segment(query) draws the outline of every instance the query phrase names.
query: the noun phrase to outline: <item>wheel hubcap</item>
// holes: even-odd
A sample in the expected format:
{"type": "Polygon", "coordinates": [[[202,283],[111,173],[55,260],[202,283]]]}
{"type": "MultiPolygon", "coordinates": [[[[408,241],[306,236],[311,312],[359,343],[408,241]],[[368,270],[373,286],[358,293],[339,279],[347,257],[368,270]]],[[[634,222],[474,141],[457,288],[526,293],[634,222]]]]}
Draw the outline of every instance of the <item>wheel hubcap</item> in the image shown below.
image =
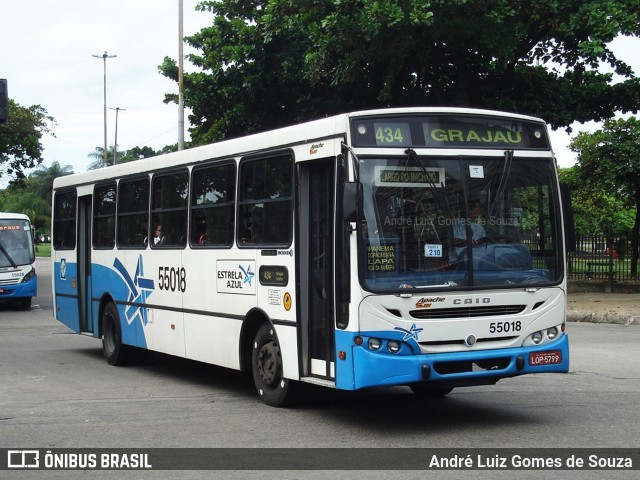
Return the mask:
{"type": "Polygon", "coordinates": [[[277,345],[273,342],[268,342],[262,346],[258,355],[258,372],[263,382],[269,386],[274,386],[279,380],[279,350],[277,345]]]}

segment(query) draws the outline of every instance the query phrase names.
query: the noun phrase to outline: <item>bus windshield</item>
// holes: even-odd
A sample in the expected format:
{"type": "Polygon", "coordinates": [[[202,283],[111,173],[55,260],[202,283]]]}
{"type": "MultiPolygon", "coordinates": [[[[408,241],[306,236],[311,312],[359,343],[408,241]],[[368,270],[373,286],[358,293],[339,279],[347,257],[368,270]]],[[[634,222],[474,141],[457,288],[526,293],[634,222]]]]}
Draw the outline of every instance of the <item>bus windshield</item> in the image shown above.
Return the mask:
{"type": "Polygon", "coordinates": [[[363,185],[363,221],[359,224],[363,286],[370,291],[402,292],[411,289],[514,287],[557,284],[562,278],[561,222],[553,160],[549,158],[514,158],[514,151],[507,151],[501,156],[463,157],[419,157],[411,150],[406,158],[366,158],[360,160],[360,179],[363,185]]]}
{"type": "Polygon", "coordinates": [[[0,222],[0,268],[13,267],[30,264],[35,262],[32,233],[29,222],[25,220],[15,219],[2,219],[0,222]]]}

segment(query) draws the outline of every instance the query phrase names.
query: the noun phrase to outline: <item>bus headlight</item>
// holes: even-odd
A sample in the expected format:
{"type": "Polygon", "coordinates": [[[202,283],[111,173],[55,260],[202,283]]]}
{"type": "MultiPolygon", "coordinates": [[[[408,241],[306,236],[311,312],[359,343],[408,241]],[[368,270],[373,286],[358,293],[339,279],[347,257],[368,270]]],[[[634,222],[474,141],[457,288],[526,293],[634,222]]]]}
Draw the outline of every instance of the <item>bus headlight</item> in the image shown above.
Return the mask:
{"type": "Polygon", "coordinates": [[[380,339],[374,338],[370,338],[368,342],[368,346],[370,350],[375,351],[376,351],[380,349],[382,344],[380,339]]]}
{"type": "Polygon", "coordinates": [[[394,354],[399,352],[400,348],[400,343],[396,341],[389,341],[387,345],[387,348],[389,352],[394,354]]]}
{"type": "Polygon", "coordinates": [[[36,273],[35,268],[33,268],[22,278],[21,283],[25,283],[27,282],[36,276],[36,273]]]}
{"type": "Polygon", "coordinates": [[[551,340],[555,339],[557,337],[558,333],[558,329],[556,327],[552,327],[547,330],[547,337],[551,340]]]}
{"type": "Polygon", "coordinates": [[[534,344],[540,344],[540,341],[541,343],[543,337],[541,332],[537,331],[539,332],[532,333],[531,338],[534,344]]]}

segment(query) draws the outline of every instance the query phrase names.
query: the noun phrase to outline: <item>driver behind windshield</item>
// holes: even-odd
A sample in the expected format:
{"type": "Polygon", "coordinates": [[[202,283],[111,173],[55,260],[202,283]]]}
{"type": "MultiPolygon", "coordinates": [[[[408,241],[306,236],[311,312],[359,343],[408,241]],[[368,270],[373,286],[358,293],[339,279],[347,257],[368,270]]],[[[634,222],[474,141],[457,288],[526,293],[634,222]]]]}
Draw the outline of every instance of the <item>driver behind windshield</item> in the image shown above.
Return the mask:
{"type": "Polygon", "coordinates": [[[453,219],[452,223],[453,229],[453,250],[450,257],[450,262],[455,262],[458,258],[460,254],[468,246],[467,235],[467,226],[469,226],[472,234],[471,241],[472,246],[484,242],[486,236],[483,217],[484,211],[483,205],[478,200],[470,204],[467,218],[461,218],[453,219]]]}

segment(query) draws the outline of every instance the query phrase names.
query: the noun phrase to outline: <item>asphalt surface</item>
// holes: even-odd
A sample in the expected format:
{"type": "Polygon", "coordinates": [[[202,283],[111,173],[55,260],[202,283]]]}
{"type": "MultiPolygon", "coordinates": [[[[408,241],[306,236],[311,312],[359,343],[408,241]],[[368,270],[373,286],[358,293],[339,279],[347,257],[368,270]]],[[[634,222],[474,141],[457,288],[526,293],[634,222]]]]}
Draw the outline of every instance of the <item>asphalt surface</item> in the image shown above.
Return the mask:
{"type": "Polygon", "coordinates": [[[567,307],[567,321],[573,322],[608,323],[612,324],[633,325],[640,325],[640,294],[636,293],[570,293],[568,296],[567,307]]]}

